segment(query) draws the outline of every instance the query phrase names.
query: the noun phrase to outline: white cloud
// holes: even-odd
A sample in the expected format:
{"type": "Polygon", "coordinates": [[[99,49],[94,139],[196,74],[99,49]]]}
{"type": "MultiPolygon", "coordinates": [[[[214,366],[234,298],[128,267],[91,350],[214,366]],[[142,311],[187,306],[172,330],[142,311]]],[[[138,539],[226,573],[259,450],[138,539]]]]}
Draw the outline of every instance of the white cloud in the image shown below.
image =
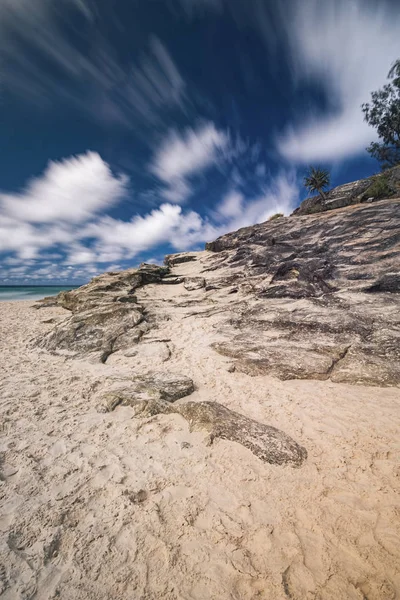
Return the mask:
{"type": "Polygon", "coordinates": [[[243,207],[244,198],[242,194],[235,191],[232,191],[224,197],[222,201],[217,207],[217,212],[223,217],[230,218],[237,217],[241,214],[243,207]]]}
{"type": "Polygon", "coordinates": [[[191,194],[191,189],[185,178],[196,174],[209,167],[216,162],[219,154],[224,152],[229,144],[229,137],[224,132],[217,130],[213,123],[207,123],[202,125],[196,130],[188,128],[182,133],[173,130],[165,137],[156,151],[149,167],[150,171],[169,186],[162,192],[165,199],[178,202],[184,201],[191,194]]]}
{"type": "Polygon", "coordinates": [[[396,3],[391,4],[384,2],[368,3],[363,0],[338,0],[322,3],[315,0],[308,0],[295,4],[295,12],[287,17],[287,39],[291,46],[295,75],[299,81],[314,81],[322,85],[327,97],[330,109],[328,115],[304,117],[285,131],[278,140],[278,149],[285,158],[301,162],[337,160],[363,152],[365,148],[375,136],[375,132],[363,120],[361,104],[370,100],[370,92],[385,85],[387,73],[392,63],[400,54],[400,15],[396,3]]]}
{"type": "MultiPolygon", "coordinates": [[[[126,192],[127,179],[124,175],[114,176],[110,168],[97,153],[87,152],[86,154],[66,159],[60,162],[50,162],[47,168],[42,176],[31,181],[23,192],[18,194],[8,194],[0,193],[0,211],[6,217],[27,223],[42,223],[67,222],[76,223],[84,221],[100,210],[108,208],[118,203],[126,192]]],[[[30,229],[26,227],[27,234],[30,229]]]]}
{"type": "Polygon", "coordinates": [[[161,144],[157,150],[149,169],[162,180],[168,182],[190,175],[209,166],[215,161],[218,151],[223,149],[228,143],[228,138],[225,133],[217,130],[214,124],[208,123],[195,130],[189,128],[184,131],[183,134],[179,134],[175,131],[171,131],[161,144]]]}

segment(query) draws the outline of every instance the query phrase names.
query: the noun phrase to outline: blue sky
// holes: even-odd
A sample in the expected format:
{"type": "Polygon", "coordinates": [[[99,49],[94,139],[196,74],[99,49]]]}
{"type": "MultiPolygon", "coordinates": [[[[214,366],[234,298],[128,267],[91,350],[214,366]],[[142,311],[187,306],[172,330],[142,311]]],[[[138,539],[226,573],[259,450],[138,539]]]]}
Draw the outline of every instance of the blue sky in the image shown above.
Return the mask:
{"type": "Polygon", "coordinates": [[[161,261],[165,253],[204,248],[204,242],[239,227],[263,221],[276,212],[288,214],[307,196],[301,182],[308,163],[329,167],[334,185],[367,176],[380,169],[364,150],[376,133],[364,123],[360,105],[369,100],[370,92],[384,85],[391,63],[400,56],[400,11],[397,1],[335,0],[324,2],[312,0],[104,0],[1,0],[0,5],[0,155],[0,284],[82,282],[103,271],[126,268],[142,261],[161,261]]]}

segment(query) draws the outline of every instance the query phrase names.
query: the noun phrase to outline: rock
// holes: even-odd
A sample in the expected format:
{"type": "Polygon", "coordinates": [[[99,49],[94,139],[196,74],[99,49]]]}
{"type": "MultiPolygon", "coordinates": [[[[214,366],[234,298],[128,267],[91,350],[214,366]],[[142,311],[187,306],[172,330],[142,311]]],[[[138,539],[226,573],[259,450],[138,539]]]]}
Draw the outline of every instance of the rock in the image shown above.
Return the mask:
{"type": "Polygon", "coordinates": [[[235,364],[236,370],[251,375],[272,375],[284,380],[291,379],[327,379],[334,365],[343,354],[347,347],[332,347],[309,343],[308,345],[296,343],[288,344],[275,341],[267,342],[260,341],[260,337],[255,335],[254,338],[240,336],[234,337],[232,341],[213,344],[213,348],[222,355],[238,359],[235,364]]]}
{"type": "Polygon", "coordinates": [[[180,277],[176,277],[170,276],[171,277],[166,277],[162,280],[162,284],[165,285],[174,285],[183,283],[184,279],[180,277]]]}
{"type": "MultiPolygon", "coordinates": [[[[37,341],[37,346],[55,353],[61,350],[67,350],[77,354],[82,354],[94,352],[99,352],[103,362],[114,351],[123,347],[129,347],[132,343],[132,337],[125,335],[143,321],[143,316],[141,307],[111,302],[102,304],[100,306],[78,312],[65,319],[55,326],[52,330],[37,341]]],[[[138,335],[135,330],[134,335],[138,335]]]]}
{"type": "Polygon", "coordinates": [[[165,373],[152,373],[141,376],[135,376],[133,379],[134,386],[138,392],[149,391],[152,395],[157,394],[161,399],[169,402],[173,402],[181,398],[191,394],[194,390],[193,380],[185,376],[165,373]]]}
{"type": "Polygon", "coordinates": [[[184,286],[187,291],[192,291],[204,288],[206,286],[206,282],[204,278],[202,277],[185,277],[184,282],[184,286]]]}
{"type": "Polygon", "coordinates": [[[159,400],[165,402],[172,403],[179,399],[191,394],[194,390],[194,385],[192,380],[185,376],[173,374],[152,372],[141,376],[137,376],[117,382],[109,389],[105,392],[99,394],[99,396],[96,408],[98,412],[110,412],[121,404],[125,406],[138,406],[138,402],[146,402],[150,400],[159,400]]]}
{"type": "Polygon", "coordinates": [[[176,254],[166,255],[164,259],[164,264],[168,266],[168,267],[172,267],[176,265],[177,264],[188,262],[195,261],[197,260],[197,256],[196,254],[188,253],[178,253],[176,254]]]}
{"type": "Polygon", "coordinates": [[[139,269],[130,269],[119,272],[109,272],[94,278],[87,284],[71,291],[62,292],[50,301],[46,298],[38,305],[43,306],[60,306],[72,312],[71,316],[58,323],[52,330],[37,340],[36,345],[55,353],[59,352],[80,355],[96,352],[102,363],[115,351],[129,348],[140,340],[147,327],[137,327],[144,322],[143,308],[137,304],[137,298],[132,292],[138,288],[149,283],[160,283],[169,272],[169,268],[150,264],[142,263],[139,269]]]}
{"type": "MultiPolygon", "coordinates": [[[[400,199],[391,199],[305,216],[297,216],[247,227],[222,236],[207,246],[216,256],[220,255],[219,267],[225,276],[245,274],[245,280],[239,287],[241,294],[224,322],[215,326],[224,336],[224,341],[213,345],[214,350],[235,360],[236,369],[251,375],[269,374],[283,379],[300,378],[330,379],[355,384],[378,385],[398,385],[400,381],[400,315],[398,293],[400,286],[398,267],[400,260],[400,199]]],[[[218,280],[218,268],[215,275],[218,280]]]]}
{"type": "Polygon", "coordinates": [[[395,293],[400,293],[400,272],[396,273],[389,273],[385,274],[371,285],[365,288],[364,291],[368,293],[386,292],[395,293]]]}
{"type": "Polygon", "coordinates": [[[136,289],[150,283],[159,283],[165,275],[169,274],[169,268],[150,264],[143,263],[138,269],[129,269],[125,271],[117,272],[109,272],[93,278],[89,283],[74,290],[61,292],[57,297],[47,298],[39,302],[38,306],[43,306],[58,305],[72,312],[76,312],[95,307],[105,302],[117,301],[128,302],[133,302],[136,300],[120,300],[120,298],[130,296],[134,298],[133,293],[136,289]]]}
{"type": "Polygon", "coordinates": [[[136,404],[136,416],[154,416],[158,414],[166,414],[177,413],[184,417],[189,423],[191,431],[203,431],[209,434],[210,439],[219,438],[238,443],[249,449],[252,453],[263,461],[271,464],[280,465],[286,464],[298,467],[307,459],[307,451],[282,431],[270,426],[263,424],[231,410],[216,402],[188,402],[178,405],[156,400],[149,400],[136,404]]]}

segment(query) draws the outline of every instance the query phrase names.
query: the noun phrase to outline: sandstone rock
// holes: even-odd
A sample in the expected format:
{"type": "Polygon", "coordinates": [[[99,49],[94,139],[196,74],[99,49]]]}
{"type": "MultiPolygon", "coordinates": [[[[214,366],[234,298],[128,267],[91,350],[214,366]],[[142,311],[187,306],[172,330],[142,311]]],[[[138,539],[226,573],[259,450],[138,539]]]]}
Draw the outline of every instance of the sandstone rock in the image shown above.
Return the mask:
{"type": "Polygon", "coordinates": [[[185,376],[173,374],[152,372],[141,376],[137,376],[117,382],[109,389],[105,392],[100,394],[98,401],[97,408],[98,412],[110,412],[120,404],[127,406],[137,406],[139,402],[146,402],[152,400],[156,400],[171,403],[194,392],[194,385],[192,380],[185,376]]]}
{"type": "Polygon", "coordinates": [[[356,384],[379,385],[398,385],[400,381],[400,315],[398,293],[400,282],[398,267],[400,260],[400,200],[393,199],[345,208],[317,215],[304,216],[267,222],[224,235],[208,245],[215,255],[221,255],[220,264],[226,278],[228,268],[234,275],[246,274],[245,282],[239,286],[241,295],[224,324],[216,325],[226,340],[212,346],[218,352],[235,359],[236,369],[252,375],[269,374],[283,379],[294,378],[330,379],[356,384]]]}
{"type": "Polygon", "coordinates": [[[188,253],[178,253],[176,254],[166,255],[164,259],[164,264],[168,266],[168,267],[172,267],[176,265],[177,264],[188,262],[195,261],[197,260],[197,256],[196,254],[188,253]]]}
{"type": "Polygon", "coordinates": [[[93,352],[100,352],[103,362],[114,351],[124,346],[129,347],[132,342],[132,338],[125,338],[125,345],[121,337],[144,320],[141,307],[115,303],[105,303],[95,308],[77,312],[59,323],[48,333],[38,340],[37,345],[55,353],[60,350],[67,350],[77,354],[83,354],[93,352]]]}
{"type": "Polygon", "coordinates": [[[184,280],[184,286],[187,291],[192,291],[204,288],[206,284],[205,278],[201,277],[186,277],[184,280]]]}
{"type": "Polygon", "coordinates": [[[139,268],[118,272],[109,272],[94,278],[87,284],[71,291],[62,292],[54,298],[44,299],[38,306],[60,306],[72,312],[71,316],[58,323],[55,328],[36,341],[36,345],[52,352],[66,352],[73,355],[82,355],[95,352],[101,361],[105,362],[111,353],[129,348],[140,340],[146,327],[137,328],[144,321],[143,308],[137,304],[137,298],[133,293],[137,288],[150,283],[160,283],[169,272],[169,268],[150,264],[142,263],[139,268]]]}
{"type": "Polygon", "coordinates": [[[215,402],[188,402],[178,405],[155,399],[151,399],[147,401],[140,401],[134,405],[136,409],[136,416],[154,416],[158,414],[164,414],[177,413],[184,417],[189,423],[191,431],[203,431],[208,433],[211,440],[218,438],[238,443],[249,449],[254,454],[263,461],[277,465],[282,465],[286,464],[297,467],[301,465],[307,457],[307,451],[282,431],[270,426],[265,425],[229,409],[215,402]]]}

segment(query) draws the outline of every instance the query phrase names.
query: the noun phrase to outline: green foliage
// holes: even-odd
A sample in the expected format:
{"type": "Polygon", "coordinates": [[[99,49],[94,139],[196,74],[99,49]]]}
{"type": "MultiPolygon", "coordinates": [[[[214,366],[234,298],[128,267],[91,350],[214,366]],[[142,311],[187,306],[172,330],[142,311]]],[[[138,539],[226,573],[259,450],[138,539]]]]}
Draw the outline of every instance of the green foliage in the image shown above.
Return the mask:
{"type": "Polygon", "coordinates": [[[380,175],[375,175],[372,179],[372,183],[370,187],[366,190],[363,196],[363,199],[374,198],[374,199],[385,198],[389,197],[394,194],[389,184],[388,177],[384,174],[380,175]]]}
{"type": "Polygon", "coordinates": [[[400,58],[393,65],[388,74],[388,79],[392,79],[391,83],[384,85],[382,89],[371,93],[371,102],[362,105],[365,121],[370,125],[376,129],[381,142],[374,142],[367,148],[368,152],[382,164],[382,168],[385,169],[400,163],[400,58]]]}
{"type": "Polygon", "coordinates": [[[325,195],[323,190],[330,185],[330,176],[329,171],[321,168],[317,167],[310,166],[306,175],[303,180],[306,188],[312,193],[317,191],[323,199],[325,199],[325,195]]]}
{"type": "Polygon", "coordinates": [[[284,217],[283,213],[277,213],[273,215],[268,219],[268,221],[272,221],[282,217],[284,217]]]}

